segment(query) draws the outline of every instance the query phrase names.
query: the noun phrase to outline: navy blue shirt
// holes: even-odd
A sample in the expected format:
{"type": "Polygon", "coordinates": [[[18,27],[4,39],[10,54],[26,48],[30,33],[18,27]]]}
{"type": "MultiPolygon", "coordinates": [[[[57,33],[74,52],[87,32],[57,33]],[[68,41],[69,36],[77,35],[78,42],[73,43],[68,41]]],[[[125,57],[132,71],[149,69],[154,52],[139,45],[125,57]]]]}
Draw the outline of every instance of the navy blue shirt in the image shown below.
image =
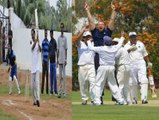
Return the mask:
{"type": "Polygon", "coordinates": [[[50,40],[49,47],[49,53],[50,63],[55,63],[56,61],[56,57],[57,45],[56,40],[54,38],[50,40]]]}
{"type": "Polygon", "coordinates": [[[14,50],[11,50],[8,55],[9,60],[9,64],[12,66],[16,65],[15,64],[16,57],[13,51],[14,50]]]}
{"type": "Polygon", "coordinates": [[[42,43],[42,49],[43,53],[42,51],[43,58],[43,62],[48,62],[49,60],[49,43],[48,39],[44,39],[42,43]]]}
{"type": "Polygon", "coordinates": [[[103,30],[104,31],[99,32],[99,31],[96,27],[95,29],[91,31],[94,42],[94,46],[103,46],[104,45],[103,38],[104,36],[108,36],[111,37],[112,33],[112,32],[108,27],[103,30]]]}

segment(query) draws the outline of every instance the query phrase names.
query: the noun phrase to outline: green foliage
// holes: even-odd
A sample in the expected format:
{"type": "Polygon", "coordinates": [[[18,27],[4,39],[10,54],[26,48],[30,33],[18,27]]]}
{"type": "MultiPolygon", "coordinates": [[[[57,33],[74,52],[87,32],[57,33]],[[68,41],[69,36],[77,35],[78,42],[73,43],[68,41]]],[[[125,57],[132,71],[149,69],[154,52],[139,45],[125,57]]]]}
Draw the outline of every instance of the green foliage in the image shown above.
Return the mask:
{"type": "MultiPolygon", "coordinates": [[[[115,29],[113,32],[113,37],[119,37],[121,31],[125,31],[127,33],[131,31],[136,31],[140,36],[140,40],[145,43],[147,49],[149,54],[150,60],[153,64],[153,73],[155,80],[156,83],[159,77],[158,70],[159,72],[159,64],[158,66],[159,60],[159,33],[158,35],[159,29],[159,15],[158,17],[159,11],[159,1],[157,0],[115,0],[122,2],[121,7],[121,8],[118,12],[117,17],[115,23],[115,29]],[[146,37],[145,34],[144,34],[146,31],[146,37]]],[[[111,13],[111,1],[113,0],[97,0],[91,1],[93,0],[87,0],[91,7],[91,12],[93,16],[94,16],[97,20],[99,16],[104,20],[106,24],[109,22],[111,13]]],[[[76,24],[78,19],[86,16],[86,13],[84,9],[84,4],[85,0],[78,1],[76,0],[75,6],[74,9],[76,14],[76,18],[73,18],[73,25],[75,25],[76,24]]],[[[73,80],[77,80],[76,73],[74,71],[73,75],[74,76],[75,76],[73,80]]],[[[78,69],[75,65],[72,70],[75,71],[78,69]]],[[[73,65],[77,63],[74,59],[73,64],[73,65]]],[[[72,57],[74,57],[77,55],[73,54],[74,55],[76,55],[72,57]]]]}
{"type": "MultiPolygon", "coordinates": [[[[71,19],[70,21],[71,17],[72,10],[70,6],[69,7],[66,0],[58,0],[57,3],[57,9],[56,9],[52,6],[50,6],[48,2],[45,0],[15,0],[11,2],[14,9],[14,11],[22,20],[27,27],[31,27],[35,20],[34,11],[37,7],[38,11],[39,25],[39,28],[45,29],[53,29],[59,31],[60,29],[60,23],[63,22],[65,26],[65,31],[70,32],[72,31],[72,25],[71,27],[72,22],[71,19]]],[[[7,2],[5,0],[3,6],[7,6],[7,2]]],[[[2,1],[0,1],[1,5],[2,3],[2,1]]]]}
{"type": "Polygon", "coordinates": [[[10,113],[4,112],[1,108],[0,110],[0,119],[3,120],[18,120],[18,118],[13,115],[8,114],[10,113]]]}

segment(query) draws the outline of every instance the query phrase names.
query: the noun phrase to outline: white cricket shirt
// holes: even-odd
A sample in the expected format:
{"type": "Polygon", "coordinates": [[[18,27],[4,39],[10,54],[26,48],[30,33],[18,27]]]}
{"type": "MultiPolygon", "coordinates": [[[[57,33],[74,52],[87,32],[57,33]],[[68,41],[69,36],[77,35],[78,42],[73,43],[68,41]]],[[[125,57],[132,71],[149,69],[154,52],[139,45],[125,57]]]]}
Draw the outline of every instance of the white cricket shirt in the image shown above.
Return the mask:
{"type": "MultiPolygon", "coordinates": [[[[129,52],[130,61],[133,62],[131,61],[143,60],[145,56],[149,55],[148,54],[143,43],[141,41],[137,41],[136,45],[137,49],[137,50],[129,52]]],[[[130,41],[123,47],[127,50],[131,48],[131,45],[130,41]]]]}
{"type": "Polygon", "coordinates": [[[127,51],[124,47],[121,47],[117,52],[116,56],[115,57],[115,61],[117,65],[129,65],[130,64],[130,60],[129,55],[127,51]]]}
{"type": "MultiPolygon", "coordinates": [[[[84,65],[89,64],[92,65],[90,64],[94,65],[94,58],[95,54],[94,51],[91,51],[86,44],[82,41],[80,41],[80,46],[77,46],[79,60],[78,61],[78,65],[84,65]]],[[[94,46],[93,42],[90,43],[94,46]]]]}
{"type": "Polygon", "coordinates": [[[39,59],[39,52],[40,54],[38,43],[36,43],[35,47],[32,51],[32,47],[34,43],[33,41],[31,45],[32,56],[32,60],[31,73],[34,73],[40,70],[39,66],[40,68],[39,59]]]}
{"type": "Polygon", "coordinates": [[[113,65],[114,67],[115,61],[115,56],[120,47],[121,47],[124,40],[124,37],[121,37],[118,44],[117,45],[109,46],[104,46],[94,47],[91,43],[91,41],[86,42],[88,43],[88,45],[89,49],[98,53],[99,55],[99,61],[100,65],[106,66],[109,65],[113,65]]]}

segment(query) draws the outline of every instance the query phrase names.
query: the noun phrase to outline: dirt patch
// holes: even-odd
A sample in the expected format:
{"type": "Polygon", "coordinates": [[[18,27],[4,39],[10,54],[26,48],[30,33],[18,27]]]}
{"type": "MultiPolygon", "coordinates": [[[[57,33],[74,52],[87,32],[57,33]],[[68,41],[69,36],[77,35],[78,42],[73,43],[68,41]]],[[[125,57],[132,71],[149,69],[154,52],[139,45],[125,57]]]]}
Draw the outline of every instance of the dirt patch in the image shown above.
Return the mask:
{"type": "Polygon", "coordinates": [[[8,112],[9,113],[16,115],[20,120],[28,120],[28,119],[29,117],[33,120],[54,120],[52,119],[61,120],[71,120],[71,102],[70,102],[67,100],[60,102],[62,101],[54,100],[41,100],[41,105],[40,107],[34,106],[32,105],[31,98],[29,101],[25,102],[23,96],[12,95],[12,96],[7,95],[5,96],[1,96],[0,99],[0,104],[1,108],[8,112]],[[25,116],[30,116],[28,117],[25,116]]]}
{"type": "MultiPolygon", "coordinates": [[[[28,99],[28,101],[25,101],[25,96],[16,94],[10,95],[7,94],[7,95],[0,96],[0,107],[5,111],[16,116],[21,120],[62,120],[71,120],[72,118],[71,100],[70,100],[66,98],[58,99],[54,97],[51,99],[46,100],[42,99],[41,100],[40,107],[34,106],[32,104],[32,99],[31,95],[28,99]]],[[[28,71],[18,70],[18,77],[20,85],[21,86],[25,86],[25,83],[28,76],[29,84],[30,86],[30,72],[28,71]]],[[[1,67],[0,70],[0,86],[3,85],[7,85],[8,87],[8,78],[7,67],[1,67]]],[[[67,77],[67,91],[68,95],[71,95],[72,84],[71,77],[67,77]]],[[[59,80],[58,77],[57,80],[59,80]]]]}

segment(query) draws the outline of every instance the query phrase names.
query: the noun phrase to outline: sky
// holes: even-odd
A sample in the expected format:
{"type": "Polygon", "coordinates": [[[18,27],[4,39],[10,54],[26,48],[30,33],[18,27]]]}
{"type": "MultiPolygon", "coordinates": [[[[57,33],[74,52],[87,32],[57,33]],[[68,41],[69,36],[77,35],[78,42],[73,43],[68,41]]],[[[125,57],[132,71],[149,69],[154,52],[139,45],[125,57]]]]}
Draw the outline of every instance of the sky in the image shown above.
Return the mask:
{"type": "MultiPolygon", "coordinates": [[[[54,6],[56,10],[56,4],[58,0],[47,0],[45,1],[49,1],[50,5],[50,6],[54,6]]],[[[71,4],[72,0],[67,0],[68,5],[71,4]]]]}

